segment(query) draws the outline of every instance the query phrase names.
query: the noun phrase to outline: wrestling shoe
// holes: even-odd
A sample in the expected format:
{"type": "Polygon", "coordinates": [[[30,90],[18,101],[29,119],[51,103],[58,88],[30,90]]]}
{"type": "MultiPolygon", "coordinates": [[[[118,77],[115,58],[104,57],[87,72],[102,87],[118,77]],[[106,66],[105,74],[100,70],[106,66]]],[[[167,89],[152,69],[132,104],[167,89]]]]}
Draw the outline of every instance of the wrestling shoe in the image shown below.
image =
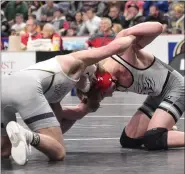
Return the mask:
{"type": "Polygon", "coordinates": [[[15,162],[20,165],[25,165],[27,163],[29,154],[31,153],[31,149],[30,142],[32,141],[33,137],[33,133],[30,131],[25,129],[17,123],[13,121],[12,121],[7,124],[6,130],[11,143],[12,144],[11,155],[15,162]]]}

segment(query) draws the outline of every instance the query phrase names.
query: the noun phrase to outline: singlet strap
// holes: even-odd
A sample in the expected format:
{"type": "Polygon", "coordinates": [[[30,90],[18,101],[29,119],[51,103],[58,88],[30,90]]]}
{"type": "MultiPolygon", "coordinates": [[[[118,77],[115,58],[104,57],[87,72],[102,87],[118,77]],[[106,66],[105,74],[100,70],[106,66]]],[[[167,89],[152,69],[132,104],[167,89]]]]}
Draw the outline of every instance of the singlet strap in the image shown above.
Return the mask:
{"type": "Polygon", "coordinates": [[[132,72],[134,68],[125,61],[124,62],[124,58],[123,60],[119,55],[114,55],[110,57],[113,59],[117,62],[125,67],[131,72],[132,72]]]}

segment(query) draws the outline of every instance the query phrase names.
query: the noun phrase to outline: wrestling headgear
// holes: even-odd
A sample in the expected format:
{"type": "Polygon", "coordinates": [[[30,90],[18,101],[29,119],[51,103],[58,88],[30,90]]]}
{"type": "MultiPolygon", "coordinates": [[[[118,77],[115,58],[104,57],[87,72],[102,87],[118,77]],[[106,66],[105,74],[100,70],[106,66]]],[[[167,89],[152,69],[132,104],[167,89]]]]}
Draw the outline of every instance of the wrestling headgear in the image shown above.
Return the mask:
{"type": "Polygon", "coordinates": [[[112,78],[111,74],[107,72],[103,73],[98,73],[97,71],[96,76],[96,81],[95,88],[101,91],[102,92],[106,91],[110,86],[111,88],[112,82],[112,78]]]}

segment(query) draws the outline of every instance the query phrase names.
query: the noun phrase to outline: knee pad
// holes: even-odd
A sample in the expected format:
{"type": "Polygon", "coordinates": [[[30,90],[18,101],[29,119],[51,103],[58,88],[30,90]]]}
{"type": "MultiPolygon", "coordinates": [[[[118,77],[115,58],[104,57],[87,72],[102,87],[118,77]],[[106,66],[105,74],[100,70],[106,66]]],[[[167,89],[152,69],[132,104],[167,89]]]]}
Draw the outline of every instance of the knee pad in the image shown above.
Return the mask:
{"type": "Polygon", "coordinates": [[[149,150],[167,150],[168,148],[167,142],[167,138],[168,130],[165,128],[156,128],[149,130],[145,133],[144,138],[144,146],[149,150]]]}
{"type": "Polygon", "coordinates": [[[141,146],[144,142],[143,141],[143,137],[135,138],[131,138],[126,135],[125,128],[124,129],[120,138],[120,144],[121,144],[123,148],[141,148],[141,146]]]}

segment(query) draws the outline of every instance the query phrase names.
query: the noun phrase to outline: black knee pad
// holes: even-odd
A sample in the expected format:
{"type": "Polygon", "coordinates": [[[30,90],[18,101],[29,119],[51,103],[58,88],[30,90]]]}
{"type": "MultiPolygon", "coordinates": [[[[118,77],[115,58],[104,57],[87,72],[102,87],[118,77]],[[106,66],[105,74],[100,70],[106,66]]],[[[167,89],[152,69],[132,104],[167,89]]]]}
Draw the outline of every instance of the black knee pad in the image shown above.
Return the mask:
{"type": "Polygon", "coordinates": [[[144,146],[149,150],[166,150],[168,149],[167,138],[168,130],[165,128],[155,128],[150,130],[149,130],[145,133],[144,138],[144,146]]]}
{"type": "Polygon", "coordinates": [[[131,138],[126,135],[125,128],[124,129],[120,138],[120,144],[121,144],[123,148],[141,148],[141,146],[144,142],[143,141],[144,138],[143,137],[135,138],[131,138]]]}

